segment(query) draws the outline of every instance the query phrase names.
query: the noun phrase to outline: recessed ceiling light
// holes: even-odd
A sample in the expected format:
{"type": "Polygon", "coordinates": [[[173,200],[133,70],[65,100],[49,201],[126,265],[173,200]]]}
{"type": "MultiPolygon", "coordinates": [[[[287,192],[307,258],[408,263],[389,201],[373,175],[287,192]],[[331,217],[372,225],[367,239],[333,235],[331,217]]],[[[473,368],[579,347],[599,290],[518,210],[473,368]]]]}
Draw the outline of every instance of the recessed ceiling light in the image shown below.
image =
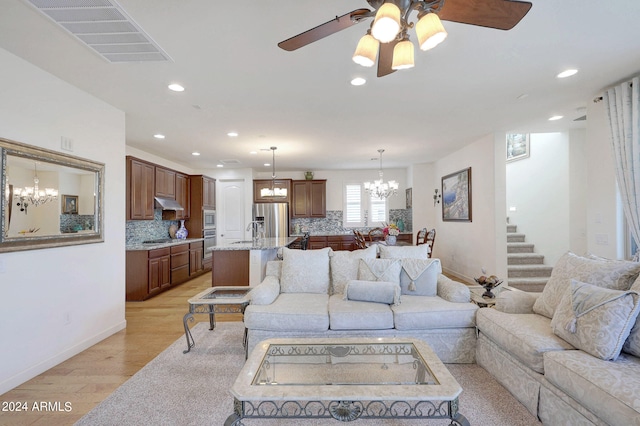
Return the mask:
{"type": "Polygon", "coordinates": [[[181,92],[185,90],[185,88],[178,84],[174,83],[169,85],[168,84],[168,88],[173,91],[177,92],[181,92]]]}
{"type": "Polygon", "coordinates": [[[196,151],[197,152],[192,152],[192,155],[195,156],[200,156],[200,153],[196,151]]]}
{"type": "Polygon", "coordinates": [[[361,77],[357,77],[351,80],[351,85],[356,86],[360,86],[365,84],[367,80],[361,77]]]}
{"type": "Polygon", "coordinates": [[[155,133],[154,138],[159,139],[164,139],[165,137],[165,135],[161,134],[156,134],[155,133]]]}
{"type": "Polygon", "coordinates": [[[271,164],[269,163],[264,163],[264,166],[267,167],[271,166],[271,164]]]}
{"type": "Polygon", "coordinates": [[[250,151],[249,154],[254,155],[258,154],[257,153],[257,151],[250,151]]]}
{"type": "Polygon", "coordinates": [[[564,117],[561,115],[555,115],[551,117],[550,116],[549,121],[556,121],[561,119],[564,117]]]}
{"type": "Polygon", "coordinates": [[[238,135],[238,133],[236,132],[229,132],[226,134],[230,137],[237,137],[238,135]]]}
{"type": "Polygon", "coordinates": [[[222,164],[217,164],[218,169],[219,168],[223,168],[225,166],[222,164]]]}
{"type": "Polygon", "coordinates": [[[574,75],[578,73],[578,70],[576,69],[568,69],[566,70],[561,72],[555,77],[560,78],[566,78],[574,75]]]}

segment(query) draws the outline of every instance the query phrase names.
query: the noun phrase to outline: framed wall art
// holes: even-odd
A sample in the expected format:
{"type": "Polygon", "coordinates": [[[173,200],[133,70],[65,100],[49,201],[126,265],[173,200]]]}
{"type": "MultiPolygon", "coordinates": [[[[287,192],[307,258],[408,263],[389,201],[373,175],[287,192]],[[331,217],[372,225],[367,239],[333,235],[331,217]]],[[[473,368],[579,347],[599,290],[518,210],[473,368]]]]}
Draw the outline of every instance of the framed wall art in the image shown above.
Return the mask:
{"type": "Polygon", "coordinates": [[[472,222],[472,190],[471,167],[470,167],[442,177],[442,221],[472,222]]]}
{"type": "Polygon", "coordinates": [[[72,195],[62,195],[62,214],[78,214],[78,196],[72,195]]]}
{"type": "Polygon", "coordinates": [[[507,162],[523,159],[529,157],[530,153],[530,141],[529,134],[506,134],[506,158],[507,162]]]}

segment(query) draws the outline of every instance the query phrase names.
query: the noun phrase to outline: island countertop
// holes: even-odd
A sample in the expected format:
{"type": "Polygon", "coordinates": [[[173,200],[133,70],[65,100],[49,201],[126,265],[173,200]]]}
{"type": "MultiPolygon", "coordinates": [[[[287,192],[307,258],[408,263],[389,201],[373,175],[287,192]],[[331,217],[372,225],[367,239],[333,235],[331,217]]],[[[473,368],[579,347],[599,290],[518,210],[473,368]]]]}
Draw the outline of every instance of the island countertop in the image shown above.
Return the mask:
{"type": "Polygon", "coordinates": [[[278,238],[265,238],[255,245],[252,241],[226,242],[219,242],[215,245],[207,248],[207,251],[255,250],[264,250],[277,249],[282,247],[286,247],[298,239],[298,237],[282,237],[278,238]]]}

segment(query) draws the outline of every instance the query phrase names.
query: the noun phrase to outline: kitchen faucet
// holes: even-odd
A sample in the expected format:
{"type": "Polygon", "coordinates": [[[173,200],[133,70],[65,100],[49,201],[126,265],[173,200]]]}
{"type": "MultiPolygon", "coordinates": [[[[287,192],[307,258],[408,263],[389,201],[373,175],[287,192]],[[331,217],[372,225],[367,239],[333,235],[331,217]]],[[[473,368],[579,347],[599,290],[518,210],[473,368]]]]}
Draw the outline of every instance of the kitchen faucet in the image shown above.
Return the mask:
{"type": "Polygon", "coordinates": [[[247,225],[246,231],[252,230],[252,239],[254,243],[259,243],[260,239],[264,238],[264,222],[265,221],[257,219],[259,220],[252,221],[247,225]]]}

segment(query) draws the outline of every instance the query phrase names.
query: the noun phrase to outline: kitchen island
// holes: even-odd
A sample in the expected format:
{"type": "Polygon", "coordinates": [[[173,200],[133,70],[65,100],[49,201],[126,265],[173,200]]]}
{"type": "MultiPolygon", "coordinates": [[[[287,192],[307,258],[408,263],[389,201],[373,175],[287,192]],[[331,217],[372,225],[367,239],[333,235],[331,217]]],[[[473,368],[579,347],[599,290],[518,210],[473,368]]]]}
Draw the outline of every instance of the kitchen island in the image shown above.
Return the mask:
{"type": "Polygon", "coordinates": [[[260,283],[264,277],[267,262],[276,259],[278,249],[289,246],[299,237],[282,237],[280,238],[265,238],[256,243],[250,240],[233,242],[221,242],[206,249],[212,253],[212,286],[254,286],[260,283]]]}

